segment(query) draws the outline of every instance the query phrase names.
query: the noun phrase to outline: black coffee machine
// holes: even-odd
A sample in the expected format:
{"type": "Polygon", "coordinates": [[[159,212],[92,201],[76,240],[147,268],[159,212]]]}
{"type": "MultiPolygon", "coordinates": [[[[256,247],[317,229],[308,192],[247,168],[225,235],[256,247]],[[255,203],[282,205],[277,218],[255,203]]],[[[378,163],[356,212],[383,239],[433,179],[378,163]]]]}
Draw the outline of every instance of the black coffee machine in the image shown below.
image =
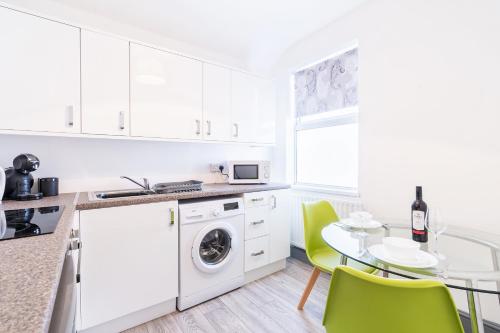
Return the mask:
{"type": "Polygon", "coordinates": [[[44,195],[41,193],[30,193],[34,182],[33,176],[29,173],[38,169],[40,162],[38,158],[31,154],[20,154],[13,161],[13,167],[7,168],[5,171],[6,179],[5,190],[3,196],[4,199],[24,200],[34,200],[41,199],[44,195]]]}

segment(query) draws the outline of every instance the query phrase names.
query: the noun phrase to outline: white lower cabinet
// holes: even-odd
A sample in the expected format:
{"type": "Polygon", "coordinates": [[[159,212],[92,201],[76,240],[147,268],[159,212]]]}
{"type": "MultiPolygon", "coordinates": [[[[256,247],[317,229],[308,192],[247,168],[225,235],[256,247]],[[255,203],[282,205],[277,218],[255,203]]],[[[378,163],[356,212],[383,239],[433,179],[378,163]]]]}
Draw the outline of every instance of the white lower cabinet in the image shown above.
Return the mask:
{"type": "Polygon", "coordinates": [[[269,240],[269,235],[245,241],[245,272],[267,265],[269,263],[269,249],[270,245],[269,240]]]}
{"type": "Polygon", "coordinates": [[[290,253],[290,203],[289,190],[281,190],[267,191],[248,193],[244,194],[245,210],[245,272],[255,269],[288,257],[290,253]]]}
{"type": "Polygon", "coordinates": [[[156,313],[159,304],[174,300],[178,295],[178,201],[166,202],[80,211],[81,264],[80,277],[80,310],[81,322],[79,332],[98,327],[95,331],[120,331],[140,323],[131,321],[130,318],[148,318],[136,314],[154,306],[156,313]],[[129,316],[125,324],[119,323],[125,316],[129,316]]]}
{"type": "Polygon", "coordinates": [[[291,198],[289,190],[277,190],[275,191],[269,191],[269,201],[270,203],[268,207],[269,233],[270,250],[269,257],[270,262],[274,262],[281,259],[286,258],[290,256],[290,238],[291,230],[290,232],[291,216],[291,198]]]}

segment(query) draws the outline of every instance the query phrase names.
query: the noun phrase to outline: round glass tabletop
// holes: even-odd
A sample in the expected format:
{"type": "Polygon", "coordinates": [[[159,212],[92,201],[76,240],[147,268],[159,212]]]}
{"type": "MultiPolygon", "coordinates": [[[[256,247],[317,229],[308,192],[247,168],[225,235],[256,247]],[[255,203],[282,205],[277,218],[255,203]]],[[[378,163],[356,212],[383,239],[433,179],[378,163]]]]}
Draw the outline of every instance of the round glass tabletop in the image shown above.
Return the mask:
{"type": "Polygon", "coordinates": [[[406,265],[397,260],[384,254],[382,239],[386,237],[399,237],[411,239],[411,229],[406,225],[386,224],[376,229],[357,229],[349,227],[340,221],[326,226],[322,231],[322,237],[329,246],[346,257],[382,271],[386,274],[392,274],[402,277],[413,279],[439,279],[452,288],[500,295],[500,236],[463,228],[448,226],[447,230],[438,237],[437,243],[429,232],[429,242],[421,244],[421,250],[425,252],[422,257],[428,258],[427,262],[406,265]]]}

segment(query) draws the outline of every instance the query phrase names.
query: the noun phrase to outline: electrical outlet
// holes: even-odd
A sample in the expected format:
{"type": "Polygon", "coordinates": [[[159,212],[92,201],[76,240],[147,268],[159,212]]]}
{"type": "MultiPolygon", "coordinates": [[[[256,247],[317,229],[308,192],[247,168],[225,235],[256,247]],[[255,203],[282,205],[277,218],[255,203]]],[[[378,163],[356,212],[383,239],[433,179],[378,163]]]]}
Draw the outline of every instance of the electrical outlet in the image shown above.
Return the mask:
{"type": "Polygon", "coordinates": [[[211,163],[210,166],[210,172],[220,172],[219,165],[221,164],[217,163],[211,163]]]}

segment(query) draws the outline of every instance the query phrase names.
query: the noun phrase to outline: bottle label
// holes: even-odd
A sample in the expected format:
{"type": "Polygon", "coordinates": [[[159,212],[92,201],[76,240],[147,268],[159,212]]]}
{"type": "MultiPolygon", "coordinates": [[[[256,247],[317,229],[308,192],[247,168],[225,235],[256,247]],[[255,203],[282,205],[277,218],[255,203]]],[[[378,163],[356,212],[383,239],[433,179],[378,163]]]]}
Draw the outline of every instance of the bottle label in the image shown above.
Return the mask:
{"type": "Polygon", "coordinates": [[[412,228],[416,230],[423,231],[425,230],[425,212],[421,211],[414,210],[413,212],[412,210],[412,228]]]}

